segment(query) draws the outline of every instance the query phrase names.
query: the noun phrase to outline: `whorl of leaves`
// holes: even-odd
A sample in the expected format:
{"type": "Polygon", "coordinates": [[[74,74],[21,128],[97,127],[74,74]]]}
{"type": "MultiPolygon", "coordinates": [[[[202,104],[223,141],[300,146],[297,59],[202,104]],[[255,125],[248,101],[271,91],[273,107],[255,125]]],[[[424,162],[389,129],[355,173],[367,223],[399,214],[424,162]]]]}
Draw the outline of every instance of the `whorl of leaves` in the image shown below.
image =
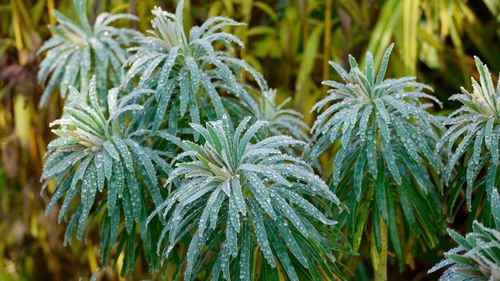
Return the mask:
{"type": "Polygon", "coordinates": [[[127,82],[139,76],[138,87],[156,88],[156,97],[155,114],[153,124],[154,131],[160,127],[168,108],[169,116],[175,119],[182,117],[189,112],[190,121],[199,124],[201,120],[200,111],[209,107],[203,103],[209,99],[218,118],[228,112],[219,91],[223,91],[239,99],[257,114],[257,104],[240,80],[241,69],[247,71],[256,81],[261,89],[267,89],[266,82],[260,74],[244,61],[233,57],[230,52],[233,48],[233,42],[243,48],[243,42],[235,36],[223,31],[224,27],[242,25],[236,21],[223,17],[213,17],[204,22],[200,27],[196,26],[191,28],[188,35],[184,32],[183,21],[183,1],[179,1],[175,15],[162,10],[158,7],[152,11],[154,18],[151,23],[153,29],[139,39],[139,46],[129,49],[136,52],[127,60],[130,67],[126,76],[127,82]],[[218,50],[213,46],[219,42],[225,49],[218,50]],[[205,99],[201,105],[200,94],[205,99]]]}
{"type": "Polygon", "coordinates": [[[41,61],[38,79],[41,85],[45,87],[39,104],[44,107],[54,90],[59,87],[60,96],[65,97],[70,86],[80,86],[80,91],[86,94],[90,75],[96,75],[99,90],[107,89],[110,85],[115,86],[120,84],[124,77],[122,67],[128,56],[126,49],[130,44],[137,32],[131,29],[114,27],[109,25],[120,19],[136,20],[135,16],[128,14],[115,14],[103,13],[98,15],[92,27],[87,17],[86,0],[72,0],[79,20],[75,22],[56,10],[53,11],[58,23],[58,26],[48,26],[53,34],[52,38],[46,41],[38,51],[38,55],[48,50],[46,57],[41,61]]]}
{"type": "Polygon", "coordinates": [[[453,95],[450,99],[462,102],[462,106],[447,117],[444,125],[450,126],[435,149],[439,151],[446,149],[449,160],[445,168],[443,177],[446,182],[450,182],[455,167],[463,155],[466,162],[466,200],[468,208],[472,208],[472,195],[475,185],[483,183],[489,193],[500,186],[500,169],[498,165],[499,159],[500,115],[500,82],[495,90],[488,68],[476,56],[475,61],[477,69],[480,75],[479,83],[471,77],[473,89],[472,93],[463,88],[460,94],[453,95]],[[479,176],[484,169],[485,177],[479,176]]]}
{"type": "MultiPolygon", "coordinates": [[[[384,79],[393,45],[385,51],[378,74],[375,70],[372,54],[367,52],[366,61],[366,69],[362,71],[353,57],[349,57],[350,71],[345,70],[334,62],[329,62],[344,82],[324,81],[323,84],[331,87],[327,97],[315,104],[312,110],[320,112],[312,128],[314,144],[309,157],[314,160],[327,149],[333,147],[334,151],[333,168],[331,183],[337,195],[347,202],[350,213],[346,221],[355,250],[359,246],[367,216],[371,212],[374,230],[380,231],[379,223],[381,217],[388,227],[390,238],[395,251],[400,260],[403,254],[397,222],[400,207],[410,232],[419,237],[423,237],[429,245],[435,245],[438,240],[437,231],[443,227],[440,223],[439,203],[434,201],[431,194],[436,192],[427,167],[439,172],[441,164],[433,152],[438,136],[436,128],[440,123],[426,110],[433,105],[424,102],[425,98],[440,104],[436,98],[424,91],[433,91],[429,86],[416,82],[414,77],[405,77],[394,79],[384,79]]],[[[376,233],[376,244],[381,247],[380,234],[376,233]]]]}
{"type": "MultiPolygon", "coordinates": [[[[101,225],[101,249],[103,253],[103,261],[107,260],[108,248],[116,242],[123,217],[127,235],[133,236],[135,232],[135,223],[139,223],[144,230],[146,218],[151,210],[147,210],[147,202],[143,186],[147,185],[149,194],[158,205],[163,203],[157,183],[156,166],[164,167],[168,165],[154,151],[143,145],[139,132],[127,130],[126,114],[130,118],[128,113],[142,109],[142,106],[132,103],[134,99],[145,92],[135,92],[118,100],[118,89],[113,89],[108,93],[107,110],[100,106],[96,89],[96,81],[93,77],[90,82],[88,96],[81,96],[72,86],[70,90],[75,98],[65,106],[63,117],[51,123],[52,127],[56,126],[60,128],[51,130],[59,137],[49,143],[42,174],[44,188],[53,181],[51,188],[54,193],[46,210],[47,214],[59,199],[63,199],[58,218],[59,222],[71,213],[65,236],[65,244],[69,241],[77,229],[77,239],[82,239],[89,217],[98,214],[97,210],[92,211],[93,207],[98,208],[105,207],[107,211],[101,225]],[[107,192],[107,197],[97,197],[100,192],[107,192]]],[[[134,238],[131,245],[132,263],[133,267],[134,238]]]]}
{"type": "Polygon", "coordinates": [[[275,268],[278,262],[291,280],[298,280],[300,274],[305,274],[305,279],[320,279],[315,265],[325,263],[325,257],[332,259],[331,248],[313,224],[317,223],[333,225],[335,222],[328,219],[311,203],[305,197],[323,198],[338,203],[337,199],[322,180],[315,174],[309,165],[296,157],[283,153],[281,149],[294,145],[305,144],[288,136],[274,136],[255,142],[255,135],[267,122],[257,121],[246,130],[250,118],[246,118],[234,129],[226,115],[222,120],[207,123],[206,128],[196,124],[192,124],[193,129],[201,135],[206,143],[200,145],[185,140],[185,145],[190,148],[178,158],[191,157],[191,161],[178,163],[168,180],[167,185],[174,179],[180,180],[180,185],[153,215],[159,213],[166,218],[166,223],[160,239],[161,255],[166,258],[175,245],[189,232],[193,232],[186,254],[185,280],[193,280],[209,253],[213,251],[217,254],[212,263],[212,280],[217,280],[221,272],[224,278],[228,280],[234,278],[244,280],[250,280],[252,274],[259,274],[260,270],[250,269],[253,264],[255,249],[258,247],[268,266],[275,268]]]}
{"type": "Polygon", "coordinates": [[[291,98],[289,97],[279,104],[276,104],[276,89],[268,89],[262,93],[262,95],[259,100],[259,105],[260,119],[268,122],[268,125],[264,129],[268,131],[270,135],[288,135],[305,142],[309,142],[309,136],[304,132],[309,130],[309,126],[304,122],[302,114],[292,109],[286,109],[285,106],[290,102],[291,98]]]}
{"type": "Polygon", "coordinates": [[[449,235],[459,245],[445,253],[445,259],[429,270],[429,274],[443,268],[448,267],[439,280],[442,281],[463,281],[470,280],[485,281],[500,280],[500,198],[497,190],[493,190],[490,196],[490,203],[493,215],[495,227],[491,228],[485,227],[481,223],[474,221],[472,232],[468,233],[464,237],[452,230],[448,230],[449,235]]]}

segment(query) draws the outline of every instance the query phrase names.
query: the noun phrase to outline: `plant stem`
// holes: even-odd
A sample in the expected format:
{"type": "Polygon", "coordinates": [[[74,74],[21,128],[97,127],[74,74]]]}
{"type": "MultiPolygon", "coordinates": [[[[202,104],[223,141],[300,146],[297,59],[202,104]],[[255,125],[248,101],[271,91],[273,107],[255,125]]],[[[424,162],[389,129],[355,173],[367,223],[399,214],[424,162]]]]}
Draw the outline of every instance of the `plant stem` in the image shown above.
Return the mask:
{"type": "Polygon", "coordinates": [[[383,219],[380,218],[379,222],[381,241],[381,251],[379,252],[376,245],[374,229],[372,226],[371,237],[370,250],[371,254],[371,258],[374,271],[374,281],[387,281],[387,253],[388,255],[387,227],[383,219]]]}

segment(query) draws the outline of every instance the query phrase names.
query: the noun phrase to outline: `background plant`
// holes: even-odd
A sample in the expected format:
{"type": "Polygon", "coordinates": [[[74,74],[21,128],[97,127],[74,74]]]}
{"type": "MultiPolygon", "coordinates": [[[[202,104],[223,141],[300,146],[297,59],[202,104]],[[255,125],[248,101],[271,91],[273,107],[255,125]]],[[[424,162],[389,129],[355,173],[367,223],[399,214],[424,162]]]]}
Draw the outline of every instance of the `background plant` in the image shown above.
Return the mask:
{"type": "Polygon", "coordinates": [[[87,17],[87,8],[86,1],[74,0],[74,6],[79,22],[75,22],[56,10],[53,11],[59,25],[49,27],[54,36],[45,42],[37,52],[38,54],[48,51],[40,65],[38,76],[39,83],[45,87],[40,102],[41,107],[45,105],[56,87],[59,87],[59,93],[64,98],[70,86],[80,85],[80,91],[84,93],[88,91],[89,75],[94,74],[101,90],[119,85],[123,79],[124,74],[122,67],[128,56],[126,47],[130,45],[132,38],[138,34],[135,30],[124,28],[116,28],[109,24],[121,19],[138,20],[135,16],[128,14],[115,14],[103,13],[98,15],[92,26],[87,17]]]}
{"type": "Polygon", "coordinates": [[[268,131],[267,135],[288,135],[305,142],[309,142],[309,137],[307,133],[309,127],[303,120],[303,115],[293,109],[285,108],[285,107],[292,99],[288,98],[278,104],[276,100],[277,98],[277,93],[276,89],[268,89],[262,93],[262,95],[259,100],[259,110],[260,114],[259,119],[267,121],[269,123],[264,129],[268,131]]]}
{"type": "Polygon", "coordinates": [[[432,174],[440,171],[440,159],[433,154],[433,148],[439,137],[438,132],[441,123],[426,110],[433,105],[424,101],[428,99],[440,104],[438,100],[424,91],[433,91],[429,86],[416,82],[414,77],[406,77],[391,79],[384,78],[392,48],[392,44],[386,51],[379,71],[375,71],[372,53],[366,53],[366,69],[362,72],[355,59],[350,57],[350,70],[346,71],[335,62],[331,62],[332,66],[342,78],[343,83],[330,80],[322,82],[331,88],[326,98],[317,103],[312,110],[320,112],[313,126],[314,146],[309,155],[309,159],[315,159],[327,149],[333,147],[335,156],[331,159],[333,170],[330,175],[330,185],[335,192],[348,207],[350,212],[341,223],[348,229],[349,239],[356,251],[364,241],[370,240],[370,254],[375,272],[375,280],[386,280],[387,257],[390,244],[399,261],[401,270],[403,265],[403,257],[411,265],[411,247],[407,245],[415,238],[422,240],[424,247],[436,247],[441,230],[442,216],[437,189],[432,179],[432,174]],[[408,227],[399,228],[400,223],[408,227]],[[370,238],[363,237],[370,232],[370,238]]]}

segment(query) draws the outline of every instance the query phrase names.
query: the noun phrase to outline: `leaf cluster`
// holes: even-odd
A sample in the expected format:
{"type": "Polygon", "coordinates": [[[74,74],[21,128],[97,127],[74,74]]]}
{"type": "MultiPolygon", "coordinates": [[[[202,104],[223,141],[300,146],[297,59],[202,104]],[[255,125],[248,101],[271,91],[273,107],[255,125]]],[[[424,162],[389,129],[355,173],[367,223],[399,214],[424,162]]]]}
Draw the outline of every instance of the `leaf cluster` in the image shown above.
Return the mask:
{"type": "Polygon", "coordinates": [[[461,102],[462,106],[448,116],[444,122],[449,127],[435,147],[437,152],[444,151],[449,159],[444,170],[443,178],[451,187],[448,192],[452,206],[456,198],[456,194],[466,185],[466,204],[472,213],[477,213],[478,206],[485,203],[481,200],[486,196],[478,195],[473,205],[472,196],[474,189],[487,190],[489,194],[500,186],[499,166],[500,110],[500,89],[498,83],[495,90],[488,68],[476,56],[475,61],[479,75],[479,83],[472,77],[472,93],[462,87],[462,93],[454,95],[449,99],[461,102]],[[461,177],[454,177],[454,170],[458,166],[461,177]],[[461,164],[463,158],[465,163],[462,168],[461,164]]]}
{"type": "Polygon", "coordinates": [[[321,279],[315,265],[324,263],[323,256],[328,256],[333,263],[334,258],[326,238],[314,228],[316,222],[328,225],[335,225],[318,208],[304,197],[311,195],[318,200],[322,198],[339,204],[338,200],[323,181],[316,175],[308,164],[296,157],[283,152],[284,148],[305,143],[283,135],[273,136],[256,141],[256,133],[267,124],[259,120],[247,128],[251,118],[245,118],[234,130],[229,118],[223,116],[222,120],[211,122],[205,127],[192,123],[192,127],[206,142],[201,145],[188,141],[184,142],[188,149],[178,157],[189,157],[191,161],[180,161],[166,182],[167,186],[173,179],[180,179],[180,185],[165,201],[157,211],[167,220],[159,242],[164,245],[162,256],[167,257],[169,253],[186,233],[194,231],[186,255],[185,279],[190,280],[200,268],[210,250],[215,252],[215,261],[212,265],[211,279],[216,280],[221,272],[225,279],[230,280],[233,272],[239,272],[240,280],[250,280],[251,275],[250,266],[256,258],[253,249],[258,248],[268,265],[274,269],[277,265],[276,257],[291,280],[299,280],[296,268],[302,268],[304,275],[315,280],[321,279]],[[206,252],[204,259],[199,257],[202,251],[206,252]]]}
{"type": "MultiPolygon", "coordinates": [[[[71,86],[72,101],[65,106],[63,117],[51,123],[54,132],[58,137],[48,145],[42,178],[45,188],[49,183],[54,194],[46,210],[47,215],[58,200],[64,199],[58,217],[59,223],[69,215],[69,219],[65,235],[65,243],[69,242],[76,230],[78,239],[82,240],[87,225],[95,216],[101,220],[101,258],[107,263],[110,248],[115,244],[121,230],[125,232],[122,238],[128,237],[129,242],[127,252],[129,257],[128,261],[133,267],[135,249],[134,245],[135,225],[139,224],[144,236],[148,233],[145,222],[151,208],[148,196],[158,205],[162,203],[162,197],[157,186],[157,167],[169,167],[168,163],[162,158],[160,153],[151,149],[145,145],[146,139],[141,131],[131,129],[127,120],[136,112],[142,109],[141,105],[134,103],[134,99],[148,93],[144,91],[133,92],[129,95],[119,98],[119,90],[115,88],[108,92],[106,108],[100,105],[96,84],[96,78],[90,79],[89,94],[79,93],[71,86]],[[105,210],[101,218],[99,210],[105,210]],[[106,196],[98,196],[101,192],[106,196]]],[[[146,250],[153,251],[152,245],[146,246],[146,250]]],[[[125,266],[126,270],[131,270],[125,266]]]]}
{"type": "Polygon", "coordinates": [[[494,219],[494,227],[490,228],[486,227],[478,221],[474,221],[472,231],[463,236],[452,230],[448,230],[448,235],[459,245],[445,253],[445,259],[429,270],[429,274],[446,267],[447,269],[439,279],[440,281],[459,280],[482,280],[487,281],[500,279],[500,198],[497,190],[493,190],[489,199],[494,219]]]}
{"type": "Polygon", "coordinates": [[[312,110],[320,112],[312,128],[314,145],[308,158],[314,159],[330,147],[334,147],[333,169],[330,182],[336,193],[349,209],[349,215],[345,214],[343,220],[355,249],[359,247],[368,216],[371,215],[371,225],[375,232],[376,244],[380,251],[382,244],[381,227],[388,226],[390,239],[396,254],[402,261],[404,237],[409,234],[420,238],[431,247],[436,244],[442,228],[441,205],[436,199],[437,191],[431,173],[438,173],[442,164],[440,159],[433,153],[435,144],[439,138],[440,121],[427,111],[432,105],[425,100],[440,102],[427,92],[432,90],[429,86],[415,81],[415,77],[385,78],[390,54],[392,50],[392,45],[385,51],[380,68],[376,73],[372,54],[366,53],[366,68],[362,71],[353,56],[349,58],[350,70],[346,70],[334,62],[329,62],[344,82],[324,81],[323,84],[330,87],[327,97],[315,104],[312,110]],[[400,235],[398,223],[402,218],[409,231],[404,236],[400,235]]]}
{"type": "MultiPolygon", "coordinates": [[[[183,1],[179,1],[175,15],[162,10],[158,7],[153,10],[152,30],[138,39],[138,46],[129,49],[134,52],[126,62],[130,67],[126,75],[125,84],[139,76],[137,87],[155,89],[156,103],[151,105],[156,109],[151,127],[155,131],[160,128],[167,112],[169,117],[175,123],[176,118],[182,118],[188,113],[189,122],[200,124],[202,118],[219,119],[229,111],[240,111],[242,106],[254,114],[258,112],[257,104],[248,91],[247,85],[241,81],[242,70],[246,71],[254,78],[261,90],[266,89],[267,85],[261,74],[244,61],[232,56],[233,44],[243,47],[243,42],[235,36],[224,31],[224,27],[238,26],[242,24],[224,17],[214,17],[207,20],[200,26],[191,27],[188,34],[184,31],[183,20],[183,1]],[[228,101],[222,93],[237,98],[228,101]],[[217,43],[224,48],[216,48],[217,43]],[[204,106],[210,102],[212,107],[204,106]]],[[[168,124],[171,133],[177,134],[174,124],[168,124]]]]}
{"type": "Polygon", "coordinates": [[[115,27],[110,25],[117,21],[125,19],[132,20],[138,20],[135,16],[128,14],[115,14],[103,13],[98,16],[92,26],[87,17],[87,2],[82,0],[72,0],[78,17],[78,21],[73,21],[55,9],[53,12],[59,25],[48,27],[54,35],[51,39],[47,40],[36,53],[48,52],[40,65],[38,76],[39,83],[45,87],[40,102],[40,106],[45,106],[54,90],[59,87],[60,96],[65,97],[68,92],[70,86],[76,87],[80,84],[80,91],[84,93],[88,92],[89,76],[96,75],[100,91],[119,85],[125,76],[122,67],[128,55],[126,49],[139,33],[133,29],[115,27]]]}

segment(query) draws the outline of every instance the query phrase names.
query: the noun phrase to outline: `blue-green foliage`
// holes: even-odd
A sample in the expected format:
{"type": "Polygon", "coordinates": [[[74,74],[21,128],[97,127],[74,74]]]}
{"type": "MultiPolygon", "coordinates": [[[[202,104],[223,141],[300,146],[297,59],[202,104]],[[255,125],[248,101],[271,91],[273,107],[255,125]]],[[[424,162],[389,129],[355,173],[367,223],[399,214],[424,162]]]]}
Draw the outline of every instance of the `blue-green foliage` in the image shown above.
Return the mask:
{"type": "Polygon", "coordinates": [[[361,69],[354,57],[349,57],[349,71],[331,61],[342,81],[323,81],[330,88],[326,97],[313,106],[318,115],[309,135],[301,114],[285,107],[289,99],[277,104],[275,90],[269,89],[262,75],[244,61],[235,57],[234,45],[243,47],[243,41],[227,31],[242,24],[224,17],[213,17],[186,32],[183,19],[184,2],[180,0],[174,15],[158,8],[153,9],[152,29],[146,34],[109,25],[119,19],[135,19],[132,15],[102,13],[91,26],[87,18],[85,0],[73,0],[79,20],[75,23],[56,11],[58,26],[50,27],[54,35],[38,52],[48,52],[40,66],[39,81],[45,88],[40,105],[45,104],[57,87],[62,96],[69,94],[62,117],[51,124],[57,138],[48,145],[42,177],[43,185],[53,193],[47,212],[61,199],[59,220],[68,219],[65,244],[75,236],[81,240],[90,224],[99,222],[101,255],[104,263],[114,254],[117,260],[123,252],[122,274],[133,272],[138,253],[143,249],[150,271],[157,273],[161,263],[172,263],[178,277],[190,280],[197,278],[252,280],[287,278],[291,280],[344,279],[332,252],[346,247],[337,232],[342,228],[354,250],[358,250],[367,233],[373,234],[372,245],[379,251],[389,243],[402,268],[404,259],[411,264],[412,252],[402,250],[434,247],[444,231],[444,215],[438,186],[450,185],[445,192],[453,207],[465,184],[467,205],[473,209],[482,204],[483,195],[472,201],[473,189],[488,195],[491,214],[489,221],[473,222],[473,232],[463,237],[452,231],[450,235],[460,246],[446,254],[447,259],[433,270],[450,265],[442,280],[485,280],[499,278],[499,187],[500,85],[495,89],[487,67],[476,59],[481,81],[472,80],[473,91],[452,96],[464,105],[444,120],[448,128],[444,133],[443,118],[436,118],[429,111],[438,100],[430,94],[433,90],[413,77],[385,78],[392,46],[385,52],[378,72],[370,52],[366,57],[366,67],[361,69]],[[320,167],[318,159],[328,149],[332,154],[326,184],[311,167],[320,167]],[[478,279],[465,279],[472,274],[478,279]]]}
{"type": "Polygon", "coordinates": [[[312,110],[320,112],[312,128],[314,145],[309,154],[309,159],[315,159],[330,147],[334,149],[330,184],[337,195],[349,207],[349,214],[343,215],[342,223],[347,229],[351,242],[357,250],[363,238],[364,227],[367,223],[367,215],[371,215],[371,226],[375,232],[375,242],[379,250],[382,242],[380,220],[384,221],[383,227],[387,226],[391,243],[397,256],[402,263],[404,237],[409,234],[419,237],[430,246],[435,246],[442,228],[441,209],[436,188],[430,171],[438,172],[442,169],[440,160],[433,152],[435,145],[439,138],[440,121],[426,110],[433,105],[424,101],[429,100],[439,103],[434,97],[426,92],[433,91],[430,87],[415,81],[415,77],[385,78],[390,54],[392,49],[392,44],[385,52],[380,69],[376,72],[371,52],[366,55],[366,68],[362,71],[354,58],[349,56],[350,71],[346,70],[334,62],[330,63],[343,81],[324,81],[323,84],[330,87],[327,97],[315,104],[312,110]],[[398,225],[402,220],[407,226],[408,232],[401,236],[398,225]]]}
{"type": "Polygon", "coordinates": [[[472,77],[472,93],[462,87],[462,93],[453,95],[450,99],[463,103],[461,107],[449,115],[444,122],[448,129],[437,146],[436,151],[445,153],[449,159],[444,170],[443,178],[452,188],[448,189],[451,199],[450,205],[454,207],[457,194],[462,190],[462,186],[466,185],[466,200],[467,206],[473,214],[477,215],[477,210],[484,205],[488,206],[482,199],[488,196],[480,194],[491,194],[494,189],[498,190],[500,184],[499,149],[500,127],[500,82],[495,90],[488,68],[476,56],[475,63],[480,76],[479,83],[472,77]],[[478,190],[476,200],[472,203],[474,189],[478,190]],[[455,174],[454,167],[460,167],[455,174]]]}
{"type": "Polygon", "coordinates": [[[232,56],[233,44],[243,47],[243,42],[235,36],[222,30],[226,27],[242,25],[234,20],[223,17],[214,17],[207,20],[200,26],[193,26],[187,34],[184,30],[183,21],[183,1],[180,1],[175,14],[169,13],[158,7],[153,10],[152,30],[138,39],[138,46],[130,49],[134,54],[129,58],[127,63],[130,67],[126,76],[126,83],[134,80],[138,88],[152,88],[156,90],[155,98],[157,103],[151,103],[153,116],[151,121],[153,130],[159,129],[166,120],[170,133],[177,134],[177,120],[189,113],[188,120],[199,125],[202,119],[217,119],[232,109],[232,103],[222,96],[222,92],[236,99],[236,102],[254,114],[258,112],[257,104],[249,91],[249,87],[240,80],[243,69],[254,78],[261,90],[265,90],[267,86],[266,82],[260,74],[244,61],[232,56]],[[222,45],[223,49],[215,48],[216,44],[222,45]]]}
{"type": "Polygon", "coordinates": [[[51,95],[58,86],[61,97],[65,97],[70,86],[80,86],[80,91],[84,93],[88,92],[89,77],[94,74],[97,78],[98,87],[100,91],[120,85],[124,77],[123,65],[128,57],[126,47],[130,45],[134,36],[139,35],[135,30],[124,28],[118,28],[110,25],[116,21],[124,19],[136,20],[135,16],[127,14],[115,14],[103,13],[98,15],[92,26],[87,17],[87,2],[82,0],[72,0],[79,20],[74,22],[61,13],[55,10],[53,12],[58,22],[58,26],[48,26],[53,34],[52,38],[46,41],[38,51],[39,55],[47,50],[47,54],[40,64],[40,69],[38,73],[38,79],[41,85],[45,87],[39,106],[45,106],[51,95]]]}
{"type": "Polygon", "coordinates": [[[497,190],[493,190],[489,198],[488,197],[494,220],[493,227],[489,228],[477,221],[474,221],[472,231],[463,236],[452,230],[448,230],[449,236],[459,245],[445,253],[445,259],[429,270],[429,274],[435,272],[443,268],[447,268],[439,280],[442,281],[483,281],[500,280],[500,198],[497,190]]]}
{"type": "Polygon", "coordinates": [[[268,122],[268,125],[263,130],[267,130],[269,135],[288,135],[308,143],[310,138],[306,132],[309,130],[309,126],[304,122],[302,114],[292,109],[286,109],[285,106],[290,102],[291,98],[289,97],[279,104],[276,103],[276,89],[268,89],[262,93],[262,95],[259,100],[259,119],[268,122]]]}
{"type": "MultiPolygon", "coordinates": [[[[186,158],[191,160],[179,162],[167,181],[166,186],[174,179],[180,179],[179,187],[173,191],[157,211],[167,221],[160,239],[161,255],[165,258],[187,233],[193,233],[186,254],[187,263],[184,274],[186,280],[192,280],[210,252],[214,251],[211,279],[216,281],[220,273],[227,281],[238,277],[242,280],[258,279],[259,270],[250,271],[258,247],[268,266],[275,268],[278,262],[291,280],[308,279],[320,279],[316,265],[325,263],[325,258],[333,260],[332,248],[315,226],[317,223],[331,225],[336,223],[325,217],[321,211],[306,198],[324,199],[338,204],[337,198],[305,162],[296,157],[283,152],[287,147],[306,144],[289,136],[273,136],[259,140],[255,138],[258,131],[266,126],[267,122],[257,121],[247,129],[250,119],[245,117],[235,130],[225,115],[222,120],[208,123],[205,127],[192,123],[193,129],[202,136],[203,144],[186,141],[187,151],[178,156],[179,160],[186,158]]],[[[330,275],[335,266],[325,272],[330,275]]]]}
{"type": "MultiPolygon", "coordinates": [[[[99,104],[95,78],[90,81],[88,95],[81,93],[70,87],[72,99],[65,107],[63,117],[51,123],[54,132],[58,137],[49,144],[46,154],[42,178],[45,188],[50,182],[54,194],[46,210],[47,214],[59,199],[63,200],[58,219],[60,223],[64,218],[69,217],[65,238],[65,243],[69,242],[76,230],[78,239],[82,239],[87,225],[91,218],[98,215],[100,209],[105,209],[101,227],[101,248],[103,260],[107,262],[109,247],[114,245],[119,233],[124,229],[125,237],[130,241],[127,247],[127,262],[134,264],[134,239],[136,224],[140,225],[141,232],[146,235],[145,220],[150,211],[149,198],[159,205],[162,199],[158,185],[157,167],[165,167],[169,165],[157,153],[146,145],[146,136],[139,130],[130,130],[127,120],[133,117],[134,112],[142,110],[142,106],[133,102],[135,97],[140,97],[148,92],[135,92],[118,99],[118,89],[109,90],[106,109],[99,104]]],[[[149,250],[153,252],[149,244],[149,250]]]]}

